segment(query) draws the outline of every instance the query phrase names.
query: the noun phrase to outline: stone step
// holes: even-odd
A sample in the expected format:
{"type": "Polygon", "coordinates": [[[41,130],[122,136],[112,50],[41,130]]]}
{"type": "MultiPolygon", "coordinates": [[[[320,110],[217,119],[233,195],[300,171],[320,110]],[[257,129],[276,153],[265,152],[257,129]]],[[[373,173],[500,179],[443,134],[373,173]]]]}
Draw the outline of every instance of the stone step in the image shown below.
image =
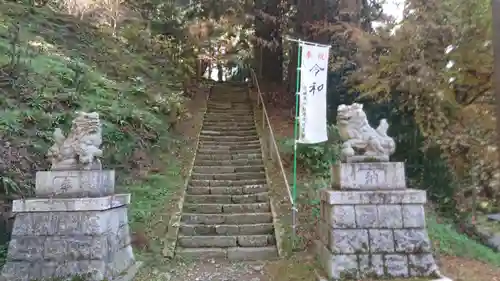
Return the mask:
{"type": "Polygon", "coordinates": [[[209,130],[205,129],[201,131],[200,136],[257,136],[257,133],[255,129],[253,130],[234,130],[228,131],[230,130],[225,131],[221,131],[209,130]]]}
{"type": "Polygon", "coordinates": [[[228,94],[224,94],[218,93],[217,95],[211,96],[208,99],[208,103],[213,104],[248,104],[249,98],[249,96],[244,94],[237,93],[237,94],[232,93],[228,94]]]}
{"type": "Polygon", "coordinates": [[[201,204],[197,203],[195,204],[189,203],[185,203],[183,211],[189,213],[208,214],[231,213],[258,213],[271,212],[270,208],[269,203],[260,203],[238,204],[201,204]]]}
{"type": "Polygon", "coordinates": [[[247,105],[243,106],[233,106],[230,108],[213,107],[209,106],[208,105],[206,113],[215,113],[228,114],[226,113],[233,114],[231,113],[238,114],[248,114],[249,112],[253,112],[252,107],[247,105]]]}
{"type": "Polygon", "coordinates": [[[205,140],[214,141],[220,140],[221,141],[246,141],[259,140],[259,138],[257,135],[247,136],[216,136],[204,135],[200,135],[200,138],[198,139],[205,141],[205,140]]]}
{"type": "Polygon", "coordinates": [[[206,134],[209,134],[222,135],[234,132],[234,131],[241,132],[257,134],[257,131],[255,127],[248,126],[247,128],[243,127],[233,127],[213,126],[203,126],[201,132],[202,134],[206,132],[206,134]]]}
{"type": "Polygon", "coordinates": [[[208,130],[223,131],[242,130],[256,130],[256,128],[254,124],[248,125],[238,125],[232,126],[234,125],[228,126],[221,126],[217,124],[208,124],[210,125],[205,124],[202,126],[202,130],[208,130]]]}
{"type": "Polygon", "coordinates": [[[267,247],[245,247],[223,248],[186,248],[178,247],[176,250],[176,255],[186,259],[195,260],[218,259],[227,259],[233,261],[240,261],[273,260],[278,258],[278,252],[276,246],[269,246],[267,247]]]}
{"type": "Polygon", "coordinates": [[[225,122],[237,122],[241,123],[250,124],[248,123],[254,124],[254,120],[253,117],[240,117],[228,116],[230,117],[224,116],[216,116],[210,115],[212,116],[205,116],[203,120],[204,123],[209,122],[214,122],[218,123],[225,122]]]}
{"type": "Polygon", "coordinates": [[[260,147],[260,140],[242,141],[220,141],[204,140],[200,140],[199,144],[202,145],[209,145],[218,146],[218,145],[222,146],[226,146],[245,145],[259,145],[260,147]]]}
{"type": "Polygon", "coordinates": [[[239,155],[243,154],[248,155],[252,155],[261,153],[260,148],[246,149],[230,149],[212,148],[206,149],[208,148],[201,147],[198,149],[198,153],[208,154],[219,155],[239,155]]]}
{"type": "Polygon", "coordinates": [[[254,166],[194,166],[192,171],[195,173],[216,173],[220,174],[227,173],[250,172],[265,172],[265,170],[264,165],[256,165],[254,166]]]}
{"type": "Polygon", "coordinates": [[[244,97],[240,99],[234,99],[234,97],[230,96],[222,96],[217,99],[218,97],[211,97],[207,102],[208,105],[233,105],[242,106],[244,105],[247,106],[252,104],[248,102],[248,97],[244,97]],[[212,98],[216,98],[216,99],[212,99],[212,98]]]}
{"type": "Polygon", "coordinates": [[[259,224],[249,224],[227,225],[229,224],[221,225],[214,225],[192,224],[181,224],[180,229],[180,235],[190,235],[195,236],[204,235],[208,235],[212,236],[217,235],[241,235],[274,234],[274,225],[271,223],[261,223],[259,224]]]}
{"type": "Polygon", "coordinates": [[[271,235],[252,235],[230,236],[203,236],[179,236],[178,241],[179,246],[187,248],[202,248],[207,247],[218,248],[241,247],[264,247],[269,246],[276,245],[275,238],[271,235]]]}
{"type": "Polygon", "coordinates": [[[241,110],[237,111],[233,110],[218,111],[214,111],[210,109],[207,109],[205,116],[215,116],[232,117],[236,118],[245,117],[253,117],[253,111],[251,110],[241,110]]]}
{"type": "Polygon", "coordinates": [[[262,154],[260,153],[240,153],[234,152],[230,154],[205,154],[201,153],[196,155],[197,160],[218,160],[216,161],[225,160],[249,160],[253,159],[260,160],[262,159],[262,154]]]}
{"type": "Polygon", "coordinates": [[[226,186],[213,187],[199,186],[190,186],[190,184],[187,188],[187,194],[198,195],[204,195],[202,194],[209,195],[209,194],[216,195],[235,195],[252,194],[256,194],[268,191],[268,185],[262,185],[240,186],[230,186],[232,187],[226,186]]]}
{"type": "Polygon", "coordinates": [[[244,186],[247,188],[253,188],[256,186],[264,185],[266,184],[266,180],[265,178],[257,179],[253,179],[231,180],[201,180],[193,179],[191,178],[189,182],[190,185],[196,187],[200,186],[209,187],[223,187],[244,186]]]}
{"type": "Polygon", "coordinates": [[[206,115],[231,115],[239,117],[240,116],[253,116],[253,112],[251,108],[245,109],[214,109],[208,108],[206,111],[206,115]]]}
{"type": "Polygon", "coordinates": [[[265,180],[266,176],[264,172],[239,172],[235,173],[216,174],[208,173],[192,173],[191,175],[191,179],[194,180],[203,180],[207,181],[218,180],[229,180],[233,181],[248,180],[265,180]]]}
{"type": "Polygon", "coordinates": [[[236,114],[236,113],[225,112],[221,112],[217,113],[211,112],[208,111],[205,115],[204,120],[206,120],[210,118],[229,119],[246,120],[253,120],[254,116],[252,111],[249,111],[244,113],[240,113],[236,114]]]}
{"type": "Polygon", "coordinates": [[[233,106],[228,108],[218,107],[214,107],[208,106],[206,110],[206,113],[225,114],[234,114],[241,115],[250,113],[254,112],[251,106],[233,106]]]}
{"type": "Polygon", "coordinates": [[[201,159],[197,156],[194,165],[197,166],[212,166],[216,167],[223,166],[236,166],[240,167],[245,166],[262,165],[263,163],[262,159],[239,159],[223,160],[201,159]]]}
{"type": "Polygon", "coordinates": [[[240,120],[240,122],[234,121],[229,121],[219,120],[215,121],[211,120],[204,120],[203,122],[203,126],[212,126],[231,127],[240,127],[255,126],[255,121],[253,120],[240,120]]]}
{"type": "Polygon", "coordinates": [[[212,195],[214,194],[206,195],[207,194],[199,195],[195,195],[187,194],[185,198],[185,203],[195,203],[202,204],[207,203],[236,204],[259,203],[268,202],[269,198],[268,192],[264,192],[260,193],[239,195],[212,195]]]}
{"type": "Polygon", "coordinates": [[[236,214],[205,214],[187,213],[183,213],[182,216],[181,221],[186,224],[203,224],[207,225],[216,224],[247,224],[268,223],[272,223],[273,220],[271,212],[265,213],[258,213],[236,214]]]}
{"type": "Polygon", "coordinates": [[[224,111],[216,112],[210,111],[210,109],[208,109],[205,114],[205,117],[219,117],[238,118],[253,117],[253,111],[250,110],[246,111],[235,112],[227,111],[227,110],[223,112],[224,111]]]}
{"type": "Polygon", "coordinates": [[[210,109],[210,107],[215,108],[213,107],[222,108],[227,108],[229,109],[233,107],[246,106],[250,105],[253,103],[249,99],[244,97],[236,99],[233,99],[233,97],[219,97],[221,98],[213,99],[209,99],[207,105],[210,109]]]}
{"type": "Polygon", "coordinates": [[[260,152],[261,150],[260,144],[252,144],[248,145],[242,144],[236,144],[231,146],[227,145],[226,146],[218,145],[210,145],[202,144],[198,146],[198,151],[204,150],[208,151],[227,152],[235,152],[237,153],[253,151],[256,153],[260,152]]]}
{"type": "Polygon", "coordinates": [[[230,151],[234,151],[239,152],[247,150],[256,150],[256,152],[261,150],[261,148],[260,143],[248,144],[243,144],[235,143],[231,145],[210,144],[201,143],[199,146],[199,150],[203,149],[206,150],[211,150],[230,151]]]}

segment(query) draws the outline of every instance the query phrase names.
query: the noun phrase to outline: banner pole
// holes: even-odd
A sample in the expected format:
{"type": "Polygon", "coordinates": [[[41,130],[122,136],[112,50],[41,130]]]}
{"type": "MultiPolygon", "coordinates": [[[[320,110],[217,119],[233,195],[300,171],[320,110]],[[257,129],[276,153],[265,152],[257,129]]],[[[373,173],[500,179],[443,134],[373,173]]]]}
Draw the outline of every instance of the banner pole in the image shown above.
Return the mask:
{"type": "Polygon", "coordinates": [[[294,146],[293,169],[293,174],[292,197],[292,220],[293,236],[293,240],[292,242],[294,246],[296,239],[297,231],[296,233],[297,210],[297,206],[296,202],[297,198],[297,147],[298,131],[299,109],[300,84],[301,62],[301,52],[302,50],[301,41],[298,41],[297,67],[296,76],[296,99],[295,104],[296,108],[295,110],[294,133],[294,146]]]}

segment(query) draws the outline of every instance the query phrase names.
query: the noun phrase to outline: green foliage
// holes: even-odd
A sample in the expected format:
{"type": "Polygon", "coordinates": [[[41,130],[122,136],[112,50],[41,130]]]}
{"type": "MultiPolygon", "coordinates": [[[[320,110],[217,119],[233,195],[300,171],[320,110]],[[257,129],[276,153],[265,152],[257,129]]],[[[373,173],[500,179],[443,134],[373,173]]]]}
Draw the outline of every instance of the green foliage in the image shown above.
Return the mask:
{"type": "MultiPolygon", "coordinates": [[[[357,89],[367,97],[377,102],[390,104],[400,117],[394,119],[400,139],[404,143],[404,126],[408,124],[419,134],[418,146],[414,146],[412,155],[406,154],[407,158],[419,158],[421,165],[428,165],[427,171],[437,166],[448,181],[440,195],[440,203],[455,201],[460,211],[468,212],[472,206],[467,201],[476,188],[481,195],[490,200],[499,200],[500,196],[499,184],[497,140],[496,139],[492,82],[492,63],[493,59],[491,44],[483,38],[491,37],[491,14],[488,1],[429,1],[413,0],[406,3],[406,9],[414,11],[405,15],[399,29],[392,33],[382,31],[377,34],[376,45],[365,58],[364,64],[353,77],[357,78],[358,85],[357,89]],[[445,160],[446,166],[441,165],[445,160]]],[[[437,180],[441,179],[439,173],[433,173],[437,180]]],[[[434,191],[438,192],[440,187],[435,183],[434,191]]]]}
{"type": "Polygon", "coordinates": [[[436,242],[437,250],[438,251],[443,254],[468,258],[481,261],[498,266],[500,266],[500,253],[496,253],[491,249],[477,242],[463,234],[458,233],[452,223],[448,221],[440,221],[432,214],[427,216],[428,231],[430,239],[436,242]]]}
{"type": "MultiPolygon", "coordinates": [[[[340,156],[340,138],[338,134],[337,126],[331,125],[328,127],[329,139],[327,142],[316,144],[297,144],[297,164],[311,172],[325,177],[329,176],[331,165],[337,162],[340,156]]],[[[294,149],[294,139],[286,139],[281,141],[282,152],[291,157],[293,157],[294,149]]]]}
{"type": "Polygon", "coordinates": [[[167,119],[171,111],[180,112],[183,103],[182,88],[184,79],[192,73],[190,53],[185,53],[169,39],[158,37],[145,37],[141,29],[137,30],[136,25],[124,26],[115,37],[105,29],[98,29],[89,24],[44,8],[34,10],[18,4],[1,4],[0,47],[0,81],[2,118],[0,122],[0,161],[9,165],[0,165],[2,176],[2,188],[11,192],[29,194],[33,186],[33,170],[43,170],[49,168],[44,156],[51,143],[53,129],[58,126],[65,130],[69,129],[74,112],[78,110],[99,112],[103,121],[104,166],[126,172],[135,167],[137,161],[148,161],[151,159],[136,159],[136,155],[142,155],[141,151],[147,151],[152,147],[164,146],[169,135],[167,119]],[[120,37],[122,33],[129,38],[120,37]]]}

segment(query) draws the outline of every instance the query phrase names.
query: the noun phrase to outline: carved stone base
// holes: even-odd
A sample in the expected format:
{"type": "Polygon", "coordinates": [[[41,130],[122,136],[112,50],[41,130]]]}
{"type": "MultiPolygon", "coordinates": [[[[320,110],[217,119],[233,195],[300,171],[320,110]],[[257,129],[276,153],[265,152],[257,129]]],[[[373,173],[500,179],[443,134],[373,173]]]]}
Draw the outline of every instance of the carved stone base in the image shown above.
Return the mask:
{"type": "Polygon", "coordinates": [[[362,163],[341,163],[332,167],[333,189],[351,190],[382,190],[405,189],[406,187],[404,162],[364,162],[362,163]]]}
{"type": "Polygon", "coordinates": [[[36,188],[35,192],[37,197],[61,197],[66,198],[89,197],[98,197],[114,194],[115,176],[115,170],[90,170],[88,171],[41,171],[36,173],[36,188]]]}
{"type": "Polygon", "coordinates": [[[438,269],[433,257],[431,249],[431,243],[427,234],[425,223],[424,205],[426,201],[426,191],[408,189],[404,190],[354,191],[334,191],[325,189],[321,191],[321,211],[318,232],[320,240],[316,242],[316,251],[321,264],[331,280],[353,279],[358,280],[367,277],[419,277],[432,276],[438,274],[438,269]]]}
{"type": "Polygon", "coordinates": [[[358,155],[354,156],[344,157],[343,162],[350,163],[370,162],[389,162],[389,156],[365,156],[358,155]]]}
{"type": "Polygon", "coordinates": [[[1,275],[10,281],[42,280],[53,277],[64,277],[90,274],[89,281],[114,280],[136,264],[132,250],[127,215],[127,206],[130,202],[130,194],[120,194],[111,196],[92,198],[62,198],[18,200],[14,201],[13,210],[16,214],[12,236],[9,246],[7,260],[1,275]]]}

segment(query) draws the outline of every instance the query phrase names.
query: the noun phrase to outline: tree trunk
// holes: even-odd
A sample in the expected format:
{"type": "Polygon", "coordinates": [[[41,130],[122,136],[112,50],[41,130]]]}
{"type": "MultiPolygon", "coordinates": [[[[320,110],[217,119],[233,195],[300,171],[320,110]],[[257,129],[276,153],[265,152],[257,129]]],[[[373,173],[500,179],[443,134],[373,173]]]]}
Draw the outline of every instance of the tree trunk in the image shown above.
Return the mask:
{"type": "Polygon", "coordinates": [[[218,65],[217,63],[218,77],[218,81],[221,82],[224,80],[223,77],[223,66],[219,63],[218,65]]]}
{"type": "Polygon", "coordinates": [[[277,46],[273,46],[273,48],[266,47],[262,48],[262,78],[269,82],[281,83],[283,80],[283,51],[282,40],[279,23],[280,16],[280,7],[279,9],[280,0],[269,0],[266,4],[262,4],[259,0],[256,4],[256,8],[259,9],[270,16],[278,19],[276,22],[257,20],[256,27],[256,35],[265,41],[273,44],[277,43],[277,46]]]}

